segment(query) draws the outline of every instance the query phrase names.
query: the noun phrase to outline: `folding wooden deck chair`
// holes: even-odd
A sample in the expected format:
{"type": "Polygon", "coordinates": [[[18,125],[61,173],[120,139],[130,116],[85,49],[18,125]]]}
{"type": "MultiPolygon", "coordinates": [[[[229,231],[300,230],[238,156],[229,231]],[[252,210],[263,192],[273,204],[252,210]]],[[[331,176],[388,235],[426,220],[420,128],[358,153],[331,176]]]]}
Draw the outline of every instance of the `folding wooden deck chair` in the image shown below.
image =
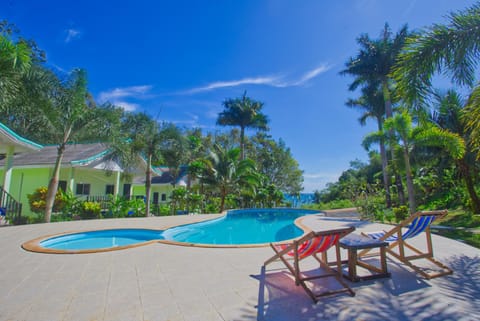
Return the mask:
{"type": "MultiPolygon", "coordinates": [[[[430,227],[431,223],[436,220],[442,218],[448,213],[444,210],[440,211],[428,211],[418,212],[408,218],[389,231],[361,233],[371,238],[388,242],[387,253],[396,258],[424,277],[429,279],[445,275],[452,274],[452,270],[440,262],[434,259],[430,227]],[[426,239],[426,251],[422,251],[407,242],[406,240],[417,236],[424,232],[426,239]],[[441,269],[439,271],[429,272],[412,262],[419,259],[426,259],[441,269]],[[406,248],[415,253],[414,255],[406,255],[406,248]],[[398,250],[393,250],[398,247],[398,250]]],[[[365,256],[369,249],[359,253],[359,256],[365,256]]]]}
{"type": "Polygon", "coordinates": [[[264,263],[264,267],[270,263],[277,260],[281,260],[286,266],[295,278],[296,286],[301,285],[316,304],[319,297],[344,292],[349,292],[352,296],[356,295],[353,291],[342,279],[342,264],[340,254],[340,250],[338,242],[342,237],[354,231],[355,227],[338,229],[316,232],[312,231],[299,239],[287,244],[270,244],[276,254],[269,259],[264,263]],[[306,281],[327,277],[333,277],[344,287],[337,290],[326,290],[319,293],[315,293],[307,286],[306,281]],[[300,261],[310,256],[316,259],[320,265],[327,273],[313,276],[303,276],[300,267],[300,261]],[[336,249],[336,258],[337,270],[335,271],[329,267],[327,256],[327,250],[334,246],[336,249]],[[293,259],[293,265],[286,260],[293,259]],[[322,255],[321,259],[318,254],[322,255]]]}

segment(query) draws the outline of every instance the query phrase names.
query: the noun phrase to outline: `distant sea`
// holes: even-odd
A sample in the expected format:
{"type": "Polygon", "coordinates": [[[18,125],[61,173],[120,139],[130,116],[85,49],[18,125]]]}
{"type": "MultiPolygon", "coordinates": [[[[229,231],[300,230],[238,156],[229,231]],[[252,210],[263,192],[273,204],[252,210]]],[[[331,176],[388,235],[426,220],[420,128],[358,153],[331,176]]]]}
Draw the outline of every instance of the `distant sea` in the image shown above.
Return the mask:
{"type": "Polygon", "coordinates": [[[289,195],[284,193],[284,197],[285,201],[292,203],[292,207],[296,208],[300,207],[305,204],[310,204],[314,203],[314,193],[300,193],[300,195],[296,196],[289,195]]]}

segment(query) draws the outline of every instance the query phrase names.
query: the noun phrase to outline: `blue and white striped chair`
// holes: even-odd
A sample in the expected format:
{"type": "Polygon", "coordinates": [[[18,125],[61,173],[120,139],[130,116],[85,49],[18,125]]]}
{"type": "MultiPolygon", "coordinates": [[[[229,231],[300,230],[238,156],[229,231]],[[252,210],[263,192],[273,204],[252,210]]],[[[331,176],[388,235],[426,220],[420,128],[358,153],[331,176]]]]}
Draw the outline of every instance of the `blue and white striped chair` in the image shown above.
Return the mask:
{"type": "MultiPolygon", "coordinates": [[[[367,236],[374,239],[388,242],[387,253],[388,253],[410,267],[425,278],[429,279],[445,275],[452,274],[452,270],[440,262],[434,259],[430,227],[431,223],[438,219],[442,218],[447,214],[447,210],[441,211],[428,211],[418,212],[403,221],[392,229],[388,231],[373,232],[361,233],[367,236]],[[409,243],[405,240],[421,235],[423,233],[426,238],[426,251],[422,251],[409,243]],[[418,259],[426,259],[441,269],[439,271],[428,271],[411,262],[418,259]],[[415,254],[412,255],[406,255],[406,248],[415,254]],[[397,251],[393,250],[398,247],[397,251]]],[[[360,257],[364,255],[369,251],[368,250],[359,253],[360,257]]]]}

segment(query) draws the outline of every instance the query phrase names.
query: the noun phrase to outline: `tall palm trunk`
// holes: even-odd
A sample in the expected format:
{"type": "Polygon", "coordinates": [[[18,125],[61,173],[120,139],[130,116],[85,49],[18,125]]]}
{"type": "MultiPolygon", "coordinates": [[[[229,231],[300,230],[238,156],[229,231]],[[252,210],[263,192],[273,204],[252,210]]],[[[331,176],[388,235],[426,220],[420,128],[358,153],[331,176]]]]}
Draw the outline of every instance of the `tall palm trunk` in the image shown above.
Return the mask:
{"type": "Polygon", "coordinates": [[[145,211],[146,211],[145,216],[149,216],[150,212],[150,208],[151,188],[151,179],[152,173],[151,169],[152,157],[151,155],[148,155],[147,165],[146,176],[146,181],[145,185],[146,191],[146,201],[145,199],[146,204],[145,211]]]}
{"type": "MultiPolygon", "coordinates": [[[[391,208],[392,204],[391,200],[390,183],[390,178],[388,172],[388,163],[385,145],[385,141],[381,138],[380,145],[380,151],[382,166],[383,181],[384,185],[385,191],[386,204],[387,208],[391,208]]],[[[383,131],[383,127],[381,119],[378,119],[378,123],[379,131],[383,131]]]]}
{"type": "Polygon", "coordinates": [[[410,213],[412,214],[416,212],[416,204],[414,186],[413,181],[413,177],[410,163],[409,158],[408,145],[404,147],[403,152],[404,159],[405,163],[406,177],[408,196],[410,213]]]}
{"type": "Polygon", "coordinates": [[[46,205],[44,219],[46,223],[49,223],[51,219],[51,216],[56,196],[58,188],[59,177],[61,165],[63,159],[66,143],[62,143],[57,150],[57,158],[54,167],[53,174],[50,180],[46,197],[46,205]]]}
{"type": "Polygon", "coordinates": [[[240,135],[240,140],[241,156],[241,160],[244,160],[245,158],[245,145],[244,147],[245,141],[244,143],[245,137],[245,127],[242,126],[241,128],[240,135]]]}
{"type": "MultiPolygon", "coordinates": [[[[390,91],[388,87],[388,79],[384,79],[382,82],[382,89],[384,97],[385,105],[385,114],[387,119],[393,117],[393,114],[390,91]]],[[[402,180],[400,175],[394,165],[395,180],[397,188],[398,199],[400,204],[405,204],[405,198],[402,180]]],[[[394,162],[395,157],[393,148],[390,148],[392,162],[394,162]]],[[[392,135],[393,131],[390,131],[389,135],[392,135]]]]}

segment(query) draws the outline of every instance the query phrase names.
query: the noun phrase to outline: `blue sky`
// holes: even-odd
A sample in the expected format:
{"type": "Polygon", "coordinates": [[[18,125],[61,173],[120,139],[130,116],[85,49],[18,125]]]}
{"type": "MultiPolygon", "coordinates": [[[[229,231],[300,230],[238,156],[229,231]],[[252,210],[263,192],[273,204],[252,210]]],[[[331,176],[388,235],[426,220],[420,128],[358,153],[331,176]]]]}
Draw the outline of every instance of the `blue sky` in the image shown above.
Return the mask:
{"type": "Polygon", "coordinates": [[[302,0],[246,0],[106,1],[29,1],[9,0],[0,2],[0,18],[16,24],[24,37],[34,39],[47,55],[48,65],[61,74],[76,68],[86,68],[89,79],[89,89],[100,103],[108,100],[129,110],[146,111],[161,120],[173,122],[180,126],[200,127],[207,131],[221,129],[214,124],[225,99],[241,96],[245,90],[250,97],[265,103],[264,110],[270,120],[270,134],[276,139],[283,138],[304,171],[305,192],[323,188],[326,182],[334,182],[353,159],[367,160],[367,154],[360,145],[365,134],[375,129],[374,122],[362,128],[357,121],[359,113],[344,106],[345,100],[357,95],[346,90],[352,78],[339,75],[349,57],[358,53],[356,38],[364,32],[376,38],[387,21],[395,33],[405,23],[412,29],[417,29],[445,21],[445,14],[470,6],[475,1],[453,0],[347,0],[338,1],[302,0]]]}

